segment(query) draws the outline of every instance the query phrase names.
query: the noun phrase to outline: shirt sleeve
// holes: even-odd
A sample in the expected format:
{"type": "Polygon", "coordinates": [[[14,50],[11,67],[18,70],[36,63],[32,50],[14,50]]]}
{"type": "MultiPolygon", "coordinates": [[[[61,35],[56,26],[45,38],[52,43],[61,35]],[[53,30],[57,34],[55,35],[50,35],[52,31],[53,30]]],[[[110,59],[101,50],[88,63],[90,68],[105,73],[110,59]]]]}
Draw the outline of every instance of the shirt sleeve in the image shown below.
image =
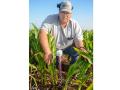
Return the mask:
{"type": "Polygon", "coordinates": [[[83,35],[82,30],[79,24],[76,22],[75,25],[75,41],[76,39],[79,40],[83,40],[83,35]]]}
{"type": "Polygon", "coordinates": [[[50,22],[49,15],[42,23],[40,29],[41,30],[45,31],[46,33],[50,32],[52,27],[51,28],[51,23],[50,22]]]}

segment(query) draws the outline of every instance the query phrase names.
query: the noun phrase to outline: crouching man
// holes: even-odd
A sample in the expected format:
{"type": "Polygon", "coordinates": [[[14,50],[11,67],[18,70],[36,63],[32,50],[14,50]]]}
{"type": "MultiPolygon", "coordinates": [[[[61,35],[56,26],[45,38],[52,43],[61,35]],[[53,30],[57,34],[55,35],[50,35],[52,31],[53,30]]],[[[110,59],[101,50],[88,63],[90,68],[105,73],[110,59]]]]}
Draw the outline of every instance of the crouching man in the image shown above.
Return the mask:
{"type": "Polygon", "coordinates": [[[59,10],[59,13],[58,14],[50,15],[44,20],[41,26],[39,35],[40,43],[44,51],[44,58],[45,62],[49,65],[51,62],[52,57],[52,53],[49,46],[48,42],[48,38],[47,36],[48,32],[52,32],[52,35],[55,37],[56,41],[56,45],[57,49],[62,49],[64,54],[68,54],[71,58],[71,60],[70,64],[72,64],[76,61],[78,57],[78,53],[73,49],[73,44],[76,48],[80,48],[79,49],[84,51],[83,40],[82,32],[81,28],[78,23],[78,22],[72,19],[72,11],[73,7],[70,1],[65,1],[60,3],[57,6],[59,10]]]}

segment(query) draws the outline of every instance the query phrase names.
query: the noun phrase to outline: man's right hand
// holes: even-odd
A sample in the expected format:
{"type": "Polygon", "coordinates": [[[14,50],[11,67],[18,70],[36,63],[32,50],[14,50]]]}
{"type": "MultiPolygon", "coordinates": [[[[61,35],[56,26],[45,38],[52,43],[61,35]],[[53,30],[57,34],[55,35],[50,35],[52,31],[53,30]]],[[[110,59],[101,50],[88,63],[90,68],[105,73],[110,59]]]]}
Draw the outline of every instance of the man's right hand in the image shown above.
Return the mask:
{"type": "Polygon", "coordinates": [[[49,65],[50,64],[53,57],[51,52],[46,52],[44,55],[44,59],[47,64],[49,65]]]}

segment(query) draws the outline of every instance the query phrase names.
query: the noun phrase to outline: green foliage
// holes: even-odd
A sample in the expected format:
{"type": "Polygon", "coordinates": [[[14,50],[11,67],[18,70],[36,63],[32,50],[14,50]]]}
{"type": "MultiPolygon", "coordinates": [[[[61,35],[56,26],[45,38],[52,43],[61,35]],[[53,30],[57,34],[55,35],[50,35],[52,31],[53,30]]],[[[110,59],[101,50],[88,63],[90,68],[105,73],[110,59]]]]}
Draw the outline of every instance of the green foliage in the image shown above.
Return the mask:
{"type": "MultiPolygon", "coordinates": [[[[36,90],[38,89],[39,85],[40,84],[44,86],[47,86],[49,84],[53,85],[57,85],[58,81],[58,71],[55,64],[56,64],[56,47],[55,40],[51,34],[50,32],[48,35],[48,40],[53,56],[52,63],[49,65],[47,65],[44,61],[43,56],[44,54],[39,42],[39,28],[37,28],[33,23],[33,27],[29,32],[29,76],[30,80],[29,78],[30,85],[29,83],[30,90],[32,90],[32,87],[35,87],[36,90]]],[[[87,89],[88,90],[93,90],[87,88],[89,87],[93,87],[91,86],[92,85],[88,86],[86,82],[90,80],[92,78],[93,74],[92,70],[88,70],[92,67],[93,61],[93,31],[84,31],[83,34],[84,41],[84,45],[87,51],[87,53],[84,52],[79,50],[76,48],[74,48],[78,53],[80,56],[78,60],[73,64],[70,66],[68,71],[67,73],[66,71],[67,75],[64,81],[65,81],[65,83],[64,90],[68,90],[67,89],[71,82],[76,82],[78,86],[78,90],[82,90],[82,87],[86,87],[87,89]],[[73,76],[74,76],[76,75],[77,80],[72,81],[73,76]]]]}
{"type": "Polygon", "coordinates": [[[83,32],[84,44],[84,45],[87,50],[88,51],[92,53],[93,51],[93,31],[91,30],[92,31],[87,31],[87,30],[83,32]]]}
{"type": "Polygon", "coordinates": [[[86,90],[93,90],[93,83],[91,83],[90,86],[88,86],[86,90]]]}
{"type": "Polygon", "coordinates": [[[65,85],[64,89],[67,90],[68,84],[71,80],[73,75],[77,74],[75,75],[77,75],[77,80],[79,80],[79,81],[78,85],[79,83],[79,88],[77,89],[81,90],[82,86],[86,86],[87,88],[86,83],[90,78],[91,80],[92,74],[92,70],[90,73],[86,74],[86,73],[88,70],[88,69],[92,67],[93,61],[93,32],[91,31],[86,31],[83,33],[84,37],[84,45],[87,51],[87,52],[80,51],[79,49],[75,48],[74,48],[78,53],[80,56],[78,60],[72,65],[70,67],[68,71],[65,85]]]}
{"type": "Polygon", "coordinates": [[[57,82],[56,81],[57,79],[56,72],[57,74],[55,64],[56,59],[55,54],[56,53],[55,42],[54,38],[49,34],[48,35],[48,39],[50,47],[52,51],[53,55],[52,63],[48,66],[44,61],[43,56],[43,51],[40,45],[39,40],[39,30],[33,23],[33,28],[30,30],[29,35],[29,63],[30,63],[29,67],[34,66],[32,65],[36,66],[38,73],[39,71],[39,76],[38,78],[34,78],[33,74],[30,72],[29,72],[31,77],[34,79],[35,83],[37,82],[35,81],[41,81],[39,82],[43,85],[47,85],[47,82],[46,84],[48,77],[49,76],[50,76],[49,80],[51,84],[52,83],[54,86],[57,82]],[[36,79],[38,80],[35,80],[36,79]]]}

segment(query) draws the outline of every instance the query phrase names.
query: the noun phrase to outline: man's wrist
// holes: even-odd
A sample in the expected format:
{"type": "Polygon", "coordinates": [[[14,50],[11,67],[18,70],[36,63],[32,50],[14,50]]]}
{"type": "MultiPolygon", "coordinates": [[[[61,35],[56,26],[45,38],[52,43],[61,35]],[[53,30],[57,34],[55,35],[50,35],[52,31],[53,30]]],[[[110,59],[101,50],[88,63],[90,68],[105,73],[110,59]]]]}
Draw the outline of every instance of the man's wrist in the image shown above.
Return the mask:
{"type": "Polygon", "coordinates": [[[47,50],[46,49],[45,54],[49,53],[53,53],[49,50],[47,50]]]}

